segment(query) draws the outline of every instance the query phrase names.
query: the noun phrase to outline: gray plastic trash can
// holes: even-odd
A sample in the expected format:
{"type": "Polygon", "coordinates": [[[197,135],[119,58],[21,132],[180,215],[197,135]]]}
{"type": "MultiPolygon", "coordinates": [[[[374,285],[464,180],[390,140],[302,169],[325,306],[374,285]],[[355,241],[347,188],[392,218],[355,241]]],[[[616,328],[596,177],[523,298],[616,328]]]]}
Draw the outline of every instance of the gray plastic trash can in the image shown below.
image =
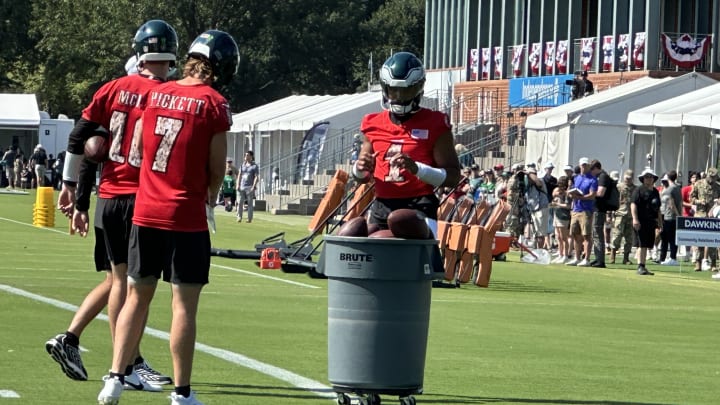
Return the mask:
{"type": "MultiPolygon", "coordinates": [[[[326,235],[320,268],[328,278],[328,374],[335,391],[374,395],[391,394],[403,397],[422,392],[429,322],[432,282],[435,273],[432,264],[433,249],[437,249],[437,241],[332,236],[326,235]]],[[[400,403],[415,403],[414,398],[409,398],[400,403]]],[[[338,402],[343,403],[343,397],[339,395],[338,402]]]]}

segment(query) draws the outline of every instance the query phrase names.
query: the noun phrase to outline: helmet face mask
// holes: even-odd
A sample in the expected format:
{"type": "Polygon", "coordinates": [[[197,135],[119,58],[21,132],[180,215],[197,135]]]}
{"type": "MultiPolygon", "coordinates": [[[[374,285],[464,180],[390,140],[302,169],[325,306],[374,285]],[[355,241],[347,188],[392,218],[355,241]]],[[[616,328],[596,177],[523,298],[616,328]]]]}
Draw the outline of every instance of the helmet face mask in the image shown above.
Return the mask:
{"type": "Polygon", "coordinates": [[[400,116],[411,114],[418,110],[422,98],[425,80],[425,70],[421,62],[416,56],[411,53],[405,52],[400,52],[391,56],[383,65],[380,71],[380,80],[383,93],[383,107],[389,110],[394,114],[400,116]]]}
{"type": "Polygon", "coordinates": [[[196,38],[191,45],[188,52],[188,57],[203,58],[209,61],[213,71],[214,79],[212,86],[217,89],[229,84],[236,73],[239,65],[239,49],[234,39],[228,34],[222,31],[214,30],[207,30],[196,38]]]}
{"type": "Polygon", "coordinates": [[[171,66],[174,66],[176,59],[178,40],[176,32],[172,26],[162,20],[151,20],[144,23],[137,31],[133,40],[133,50],[136,56],[139,65],[146,61],[169,61],[171,66]]]}

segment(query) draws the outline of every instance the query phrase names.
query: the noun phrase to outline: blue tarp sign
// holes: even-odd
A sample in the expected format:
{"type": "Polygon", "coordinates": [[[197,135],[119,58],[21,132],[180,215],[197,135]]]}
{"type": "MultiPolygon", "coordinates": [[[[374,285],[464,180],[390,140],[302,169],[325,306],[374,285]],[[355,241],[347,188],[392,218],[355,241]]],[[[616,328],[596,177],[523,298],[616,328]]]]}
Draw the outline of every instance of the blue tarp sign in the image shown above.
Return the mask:
{"type": "Polygon", "coordinates": [[[562,105],[570,101],[571,97],[571,86],[566,84],[566,80],[571,80],[575,77],[572,75],[558,75],[554,76],[547,76],[510,79],[509,88],[509,105],[512,107],[532,107],[536,106],[551,107],[562,105]]]}

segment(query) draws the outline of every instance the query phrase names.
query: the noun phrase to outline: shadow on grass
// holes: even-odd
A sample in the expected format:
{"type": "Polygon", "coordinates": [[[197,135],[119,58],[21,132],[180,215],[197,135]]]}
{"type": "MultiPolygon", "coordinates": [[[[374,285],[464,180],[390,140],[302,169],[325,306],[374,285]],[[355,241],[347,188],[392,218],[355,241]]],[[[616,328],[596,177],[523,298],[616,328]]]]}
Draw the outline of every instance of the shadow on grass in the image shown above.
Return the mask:
{"type": "MultiPolygon", "coordinates": [[[[537,399],[525,398],[469,396],[438,394],[415,395],[419,404],[494,404],[498,403],[519,404],[553,404],[576,405],[676,405],[671,403],[643,402],[600,400],[545,399],[541,398],[537,399]]],[[[305,389],[296,387],[238,384],[201,383],[193,382],[193,388],[201,395],[229,395],[255,397],[261,397],[307,401],[314,401],[323,400],[319,396],[305,389]],[[208,391],[203,390],[204,386],[208,391]]],[[[391,395],[383,395],[383,402],[396,403],[395,397],[391,395]]],[[[334,397],[334,392],[330,389],[326,390],[318,389],[313,392],[327,392],[329,401],[334,397]]]]}
{"type": "Polygon", "coordinates": [[[424,394],[421,399],[418,396],[418,402],[424,404],[491,404],[496,403],[519,404],[555,404],[578,405],[676,405],[669,403],[643,402],[618,401],[604,400],[583,400],[561,399],[545,399],[541,398],[535,399],[528,398],[492,397],[479,397],[436,394],[424,394]]]}
{"type": "Polygon", "coordinates": [[[489,289],[495,291],[522,292],[551,293],[555,294],[566,293],[572,293],[572,291],[565,290],[532,284],[527,284],[510,281],[495,281],[491,280],[489,289]]]}

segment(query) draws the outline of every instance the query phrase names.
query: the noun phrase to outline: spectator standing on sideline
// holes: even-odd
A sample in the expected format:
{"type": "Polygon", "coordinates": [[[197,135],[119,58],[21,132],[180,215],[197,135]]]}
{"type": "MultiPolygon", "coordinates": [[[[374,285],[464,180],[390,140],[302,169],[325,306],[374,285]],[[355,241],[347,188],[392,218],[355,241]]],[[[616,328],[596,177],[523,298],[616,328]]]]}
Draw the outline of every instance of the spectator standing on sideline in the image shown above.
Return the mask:
{"type": "Polygon", "coordinates": [[[234,39],[223,31],[209,30],[196,37],[189,49],[182,79],[161,84],[151,91],[140,125],[143,158],[130,238],[127,301],[119,316],[110,375],[98,397],[99,404],[117,404],[122,393],[123,369],[131,356],[130,348],[137,343],[142,332],[143,324],[160,278],[171,283],[172,299],[172,318],[170,330],[170,348],[174,371],[175,390],[170,395],[171,405],[200,405],[190,387],[196,337],[196,320],[201,290],[209,279],[210,255],[210,238],[205,208],[214,202],[225,173],[223,161],[227,152],[227,132],[231,126],[231,113],[228,101],[213,88],[222,88],[231,81],[239,63],[239,51],[234,39]],[[168,100],[187,100],[188,104],[172,102],[168,100]]]}
{"type": "Polygon", "coordinates": [[[590,173],[590,160],[586,157],[582,157],[579,161],[580,172],[574,179],[573,187],[574,191],[571,195],[573,198],[573,204],[571,216],[570,233],[573,237],[575,255],[574,259],[566,263],[565,265],[585,267],[590,266],[590,257],[592,242],[592,220],[595,207],[595,198],[598,188],[598,183],[596,178],[590,173]]]}
{"type": "MultiPolygon", "coordinates": [[[[718,184],[718,170],[712,167],[707,170],[706,178],[696,181],[690,194],[691,203],[695,206],[695,217],[705,218],[709,216],[712,208],[720,197],[720,184],[718,184]]],[[[695,271],[710,269],[716,271],[717,249],[709,247],[698,247],[698,256],[695,262],[695,271]]]]}
{"type": "MultiPolygon", "coordinates": [[[[14,189],[17,182],[15,166],[15,160],[17,156],[15,148],[13,146],[9,146],[4,154],[2,159],[5,171],[9,184],[7,188],[10,189],[14,189]]],[[[19,175],[19,172],[16,173],[19,175]]]]}
{"type": "MultiPolygon", "coordinates": [[[[690,194],[696,181],[698,178],[698,173],[690,170],[688,184],[681,188],[681,193],[683,209],[683,216],[688,217],[694,216],[694,209],[690,199],[690,194]]],[[[682,246],[678,248],[681,249],[684,261],[688,261],[692,260],[694,262],[697,255],[697,248],[694,246],[682,246]]]]}
{"type": "Polygon", "coordinates": [[[595,212],[593,216],[592,237],[593,248],[595,259],[590,264],[591,267],[605,268],[605,226],[608,210],[607,203],[609,188],[611,185],[612,180],[607,172],[603,170],[601,162],[595,159],[590,162],[590,172],[597,180],[597,192],[595,196],[595,212]]]}
{"type": "Polygon", "coordinates": [[[30,157],[30,163],[34,171],[36,178],[36,183],[37,187],[43,187],[45,182],[45,175],[47,168],[48,158],[44,149],[40,143],[35,148],[33,152],[30,157]]]}
{"type": "Polygon", "coordinates": [[[244,205],[247,204],[248,217],[247,222],[251,223],[253,218],[255,193],[259,176],[259,169],[254,160],[254,153],[251,151],[246,151],[244,158],[244,162],[240,169],[240,177],[237,183],[237,222],[242,222],[243,216],[244,205]]]}
{"type": "Polygon", "coordinates": [[[523,233],[527,217],[526,213],[527,209],[526,205],[525,184],[526,175],[523,166],[519,164],[514,164],[511,168],[511,173],[507,179],[505,196],[507,202],[510,206],[510,210],[507,217],[504,225],[507,232],[509,232],[513,240],[519,240],[523,233]]]}
{"type": "Polygon", "coordinates": [[[658,180],[658,176],[649,168],[643,171],[639,177],[639,179],[642,183],[634,192],[631,198],[631,209],[633,228],[635,231],[635,245],[638,249],[638,262],[637,275],[655,275],[646,268],[646,264],[647,249],[653,247],[655,239],[656,229],[662,230],[662,216],[660,210],[660,194],[653,184],[658,180]]]}
{"type": "Polygon", "coordinates": [[[224,204],[224,208],[226,212],[231,212],[233,206],[232,201],[232,197],[235,193],[235,178],[234,180],[232,169],[228,168],[223,179],[221,190],[224,204]]]}
{"type": "Polygon", "coordinates": [[[634,171],[629,169],[624,172],[623,182],[618,184],[619,202],[619,208],[614,212],[612,241],[611,246],[610,263],[615,264],[617,252],[620,248],[621,241],[624,241],[623,250],[623,259],[622,264],[631,264],[629,257],[633,245],[634,233],[632,222],[631,205],[633,193],[636,187],[634,183],[634,171]]]}
{"type": "MultiPolygon", "coordinates": [[[[543,165],[544,175],[542,178],[546,186],[547,190],[548,201],[552,201],[554,189],[557,188],[558,180],[552,173],[555,167],[553,162],[549,161],[543,165]]],[[[554,207],[549,205],[548,216],[548,222],[546,232],[546,241],[545,245],[550,249],[553,247],[552,238],[554,231],[554,207]]]]}
{"type": "MultiPolygon", "coordinates": [[[[70,378],[75,378],[67,370],[74,367],[76,371],[83,368],[78,349],[80,335],[86,326],[106,304],[113,343],[118,330],[117,317],[126,300],[129,233],[139,179],[140,152],[135,140],[135,128],[151,90],[163,82],[176,58],[177,35],[173,27],[161,20],[150,20],[139,27],[132,41],[132,50],[139,59],[140,73],[122,77],[107,83],[98,90],[69,135],[63,174],[63,183],[58,198],[58,206],[66,215],[72,215],[72,226],[80,236],[86,236],[89,229],[90,194],[94,185],[97,166],[84,159],[84,142],[100,130],[111,132],[107,140],[111,144],[107,161],[103,165],[95,214],[96,252],[96,270],[108,270],[104,267],[105,257],[109,258],[111,272],[89,293],[76,313],[67,331],[47,341],[46,348],[70,378]]],[[[156,385],[172,383],[172,379],[153,370],[139,353],[140,337],[127,349],[131,356],[119,371],[123,373],[123,380],[129,389],[161,391],[156,385]]],[[[144,325],[147,317],[138,320],[144,325]]]]}
{"type": "Polygon", "coordinates": [[[553,192],[553,197],[551,205],[554,213],[553,225],[556,235],[558,246],[557,257],[551,263],[562,264],[568,261],[570,252],[568,238],[571,213],[572,199],[567,192],[571,183],[567,176],[562,175],[559,179],[556,187],[553,192]]]}
{"type": "Polygon", "coordinates": [[[662,180],[664,188],[661,194],[661,212],[663,219],[661,238],[660,261],[660,265],[675,266],[678,264],[677,259],[677,246],[675,241],[676,231],[676,219],[681,215],[682,199],[680,187],[675,182],[677,178],[677,171],[671,170],[663,176],[662,180]],[[669,257],[667,256],[668,250],[669,246],[669,257]]]}
{"type": "MultiPolygon", "coordinates": [[[[470,174],[468,178],[467,193],[469,197],[476,201],[479,199],[479,194],[482,192],[481,187],[482,183],[484,180],[484,175],[477,164],[473,163],[470,167],[470,174]]],[[[463,169],[463,174],[465,175],[467,169],[463,169]]]]}
{"type": "Polygon", "coordinates": [[[548,223],[549,201],[546,186],[542,178],[538,176],[536,166],[534,164],[528,165],[527,172],[526,202],[531,215],[533,235],[530,236],[534,238],[534,247],[541,248],[549,249],[551,247],[544,245],[547,235],[548,223]]]}
{"type": "Polygon", "coordinates": [[[353,176],[360,182],[375,181],[375,200],[372,205],[369,223],[378,225],[382,229],[388,229],[387,218],[392,211],[404,208],[412,209],[431,221],[437,220],[438,199],[433,190],[437,187],[455,187],[460,181],[460,165],[457,154],[453,148],[452,130],[448,116],[441,112],[420,107],[426,78],[423,62],[410,52],[397,52],[385,61],[379,73],[382,90],[382,104],[385,111],[365,115],[360,123],[365,139],[359,157],[352,169],[353,176]]]}

